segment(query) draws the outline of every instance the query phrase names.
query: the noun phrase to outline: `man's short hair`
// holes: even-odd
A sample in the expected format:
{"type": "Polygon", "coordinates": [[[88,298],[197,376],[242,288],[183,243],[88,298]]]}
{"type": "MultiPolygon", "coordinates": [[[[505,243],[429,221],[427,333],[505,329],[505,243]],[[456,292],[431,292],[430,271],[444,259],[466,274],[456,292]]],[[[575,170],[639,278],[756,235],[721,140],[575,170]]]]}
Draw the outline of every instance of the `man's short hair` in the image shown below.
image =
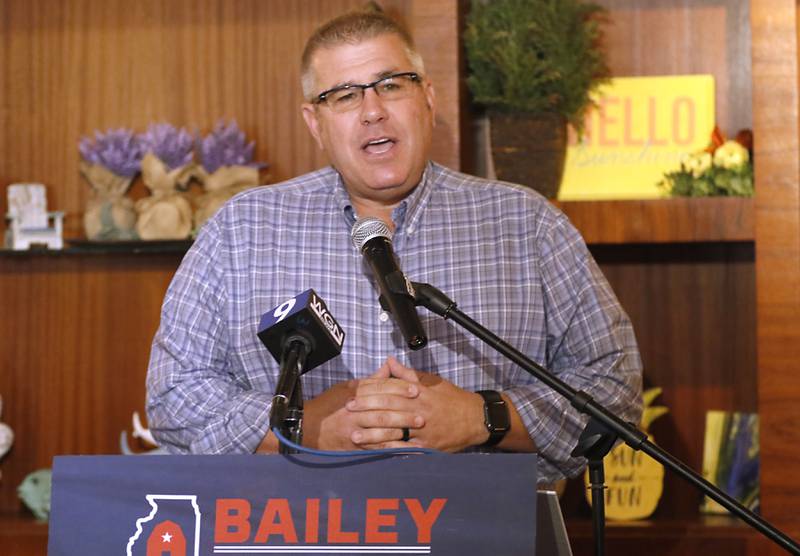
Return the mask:
{"type": "Polygon", "coordinates": [[[381,11],[371,10],[359,10],[346,13],[331,20],[319,27],[308,40],[303,52],[301,64],[301,84],[304,98],[308,101],[312,100],[315,86],[313,71],[311,67],[312,58],[317,51],[324,48],[329,48],[345,44],[354,44],[386,34],[395,34],[401,39],[405,46],[407,55],[414,71],[424,76],[424,63],[416,49],[411,35],[405,27],[381,11]]]}

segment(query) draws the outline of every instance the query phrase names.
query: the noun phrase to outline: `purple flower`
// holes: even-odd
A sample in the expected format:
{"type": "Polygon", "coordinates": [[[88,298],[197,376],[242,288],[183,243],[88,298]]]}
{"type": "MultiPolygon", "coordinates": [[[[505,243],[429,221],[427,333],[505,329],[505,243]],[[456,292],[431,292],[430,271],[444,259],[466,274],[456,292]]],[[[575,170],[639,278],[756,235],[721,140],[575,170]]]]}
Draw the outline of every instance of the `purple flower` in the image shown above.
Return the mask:
{"type": "Polygon", "coordinates": [[[254,142],[246,143],[245,136],[234,120],[227,127],[223,121],[219,121],[212,132],[203,139],[198,141],[198,148],[202,164],[208,173],[213,173],[222,166],[252,166],[263,167],[267,165],[253,162],[254,142]]]}
{"type": "Polygon", "coordinates": [[[94,141],[87,136],[82,137],[79,143],[79,151],[83,159],[90,163],[102,166],[117,175],[125,177],[134,177],[140,170],[140,166],[144,153],[142,146],[132,130],[121,128],[116,130],[110,129],[104,134],[96,131],[94,141]]]}
{"type": "Polygon", "coordinates": [[[184,166],[192,162],[193,156],[193,139],[191,134],[184,129],[178,129],[168,123],[150,124],[146,132],[139,135],[144,153],[152,152],[156,156],[171,170],[184,166]]]}

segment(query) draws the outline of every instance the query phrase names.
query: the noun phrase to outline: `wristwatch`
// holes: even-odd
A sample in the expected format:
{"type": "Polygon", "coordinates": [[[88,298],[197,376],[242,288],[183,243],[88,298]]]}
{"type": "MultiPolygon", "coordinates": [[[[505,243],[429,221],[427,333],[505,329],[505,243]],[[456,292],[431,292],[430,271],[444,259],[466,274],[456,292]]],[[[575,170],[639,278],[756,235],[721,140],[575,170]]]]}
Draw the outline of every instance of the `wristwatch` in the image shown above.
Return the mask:
{"type": "Polygon", "coordinates": [[[505,436],[510,429],[511,424],[509,410],[505,401],[497,391],[491,390],[482,390],[475,392],[484,398],[484,422],[489,434],[489,438],[482,446],[489,447],[497,445],[505,436]]]}

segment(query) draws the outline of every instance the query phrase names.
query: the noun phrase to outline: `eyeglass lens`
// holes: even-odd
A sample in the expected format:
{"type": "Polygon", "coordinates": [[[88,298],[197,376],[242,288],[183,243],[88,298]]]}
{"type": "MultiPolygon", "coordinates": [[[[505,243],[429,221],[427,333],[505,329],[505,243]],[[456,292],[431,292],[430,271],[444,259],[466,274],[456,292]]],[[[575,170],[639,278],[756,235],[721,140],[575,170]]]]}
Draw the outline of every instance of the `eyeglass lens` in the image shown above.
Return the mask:
{"type": "Polygon", "coordinates": [[[398,100],[409,96],[413,91],[414,84],[417,79],[416,74],[401,74],[388,76],[368,85],[351,85],[326,93],[325,100],[333,111],[341,112],[357,108],[362,102],[367,88],[373,88],[380,97],[385,100],[398,100]]]}

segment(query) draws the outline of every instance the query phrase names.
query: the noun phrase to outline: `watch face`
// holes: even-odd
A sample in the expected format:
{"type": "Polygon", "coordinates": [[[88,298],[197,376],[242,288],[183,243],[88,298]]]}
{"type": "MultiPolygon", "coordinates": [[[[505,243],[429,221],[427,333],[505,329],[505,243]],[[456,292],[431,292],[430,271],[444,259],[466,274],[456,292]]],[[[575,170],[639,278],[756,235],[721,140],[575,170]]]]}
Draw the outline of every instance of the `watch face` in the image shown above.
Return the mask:
{"type": "Polygon", "coordinates": [[[500,402],[486,403],[487,421],[487,426],[491,432],[506,432],[510,427],[510,422],[507,408],[505,406],[505,402],[501,401],[500,402]]]}

